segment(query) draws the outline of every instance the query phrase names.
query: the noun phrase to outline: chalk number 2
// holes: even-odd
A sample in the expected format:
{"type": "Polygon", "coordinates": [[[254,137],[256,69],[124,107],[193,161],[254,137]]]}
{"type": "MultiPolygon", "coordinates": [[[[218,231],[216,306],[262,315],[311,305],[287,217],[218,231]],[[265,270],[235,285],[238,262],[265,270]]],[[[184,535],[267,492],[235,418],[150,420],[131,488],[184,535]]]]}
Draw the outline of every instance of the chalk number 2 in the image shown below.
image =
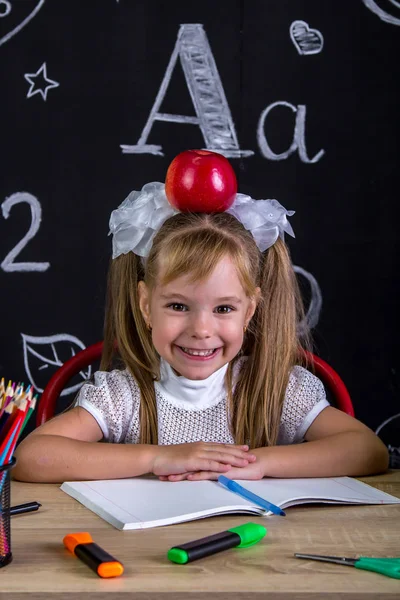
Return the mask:
{"type": "Polygon", "coordinates": [[[1,206],[3,217],[7,220],[10,215],[10,211],[14,205],[25,202],[30,206],[31,214],[31,224],[29,230],[25,235],[6,256],[0,265],[3,270],[7,272],[24,271],[35,271],[44,272],[50,267],[50,262],[14,262],[15,259],[27,244],[37,233],[40,225],[42,212],[41,206],[37,198],[27,192],[17,192],[5,199],[1,206]]]}

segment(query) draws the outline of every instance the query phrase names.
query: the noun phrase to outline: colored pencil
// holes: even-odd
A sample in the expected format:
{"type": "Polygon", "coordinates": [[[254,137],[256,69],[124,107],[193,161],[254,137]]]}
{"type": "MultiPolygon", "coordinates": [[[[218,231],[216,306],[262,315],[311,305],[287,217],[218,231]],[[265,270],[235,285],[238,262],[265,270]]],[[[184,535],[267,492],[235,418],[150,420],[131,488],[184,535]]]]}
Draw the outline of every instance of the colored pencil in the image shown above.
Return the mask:
{"type": "Polygon", "coordinates": [[[4,378],[3,376],[0,382],[0,410],[5,399],[5,383],[4,378]]]}
{"type": "Polygon", "coordinates": [[[7,430],[5,435],[2,435],[0,439],[0,465],[6,463],[6,461],[1,459],[7,458],[9,448],[13,446],[13,440],[17,441],[19,434],[21,428],[27,412],[29,407],[29,402],[25,399],[22,404],[15,410],[15,414],[13,414],[9,420],[6,425],[7,430]],[[8,451],[4,454],[5,447],[8,451]]]}
{"type": "MultiPolygon", "coordinates": [[[[30,384],[25,388],[22,382],[15,383],[10,380],[6,388],[3,377],[0,382],[0,466],[7,464],[11,459],[19,438],[27,424],[35,408],[38,397],[36,393],[33,398],[33,388],[30,384]]],[[[2,487],[0,481],[0,493],[2,487]]],[[[2,475],[0,480],[4,480],[2,475]]]]}
{"type": "Polygon", "coordinates": [[[25,418],[23,424],[21,431],[21,436],[32,414],[35,409],[38,398],[38,397],[37,393],[30,402],[29,408],[25,418]]]}

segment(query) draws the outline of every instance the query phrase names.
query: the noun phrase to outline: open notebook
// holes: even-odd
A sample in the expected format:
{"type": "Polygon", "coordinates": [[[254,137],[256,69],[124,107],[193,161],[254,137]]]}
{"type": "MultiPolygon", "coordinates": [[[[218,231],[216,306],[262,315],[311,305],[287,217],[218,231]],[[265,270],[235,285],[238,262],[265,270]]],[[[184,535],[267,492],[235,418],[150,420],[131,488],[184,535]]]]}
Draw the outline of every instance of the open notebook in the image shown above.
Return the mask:
{"type": "MultiPolygon", "coordinates": [[[[130,479],[77,482],[66,482],[62,484],[61,489],[118,529],[140,529],[173,524],[218,515],[233,513],[242,513],[263,516],[271,514],[253,503],[230,491],[216,481],[183,482],[163,482],[154,477],[138,477],[130,479]]],[[[281,479],[265,479],[257,481],[242,480],[240,484],[252,492],[274,504],[283,508],[301,504],[318,502],[340,504],[400,504],[400,500],[359,481],[348,477],[335,478],[281,479]]]]}

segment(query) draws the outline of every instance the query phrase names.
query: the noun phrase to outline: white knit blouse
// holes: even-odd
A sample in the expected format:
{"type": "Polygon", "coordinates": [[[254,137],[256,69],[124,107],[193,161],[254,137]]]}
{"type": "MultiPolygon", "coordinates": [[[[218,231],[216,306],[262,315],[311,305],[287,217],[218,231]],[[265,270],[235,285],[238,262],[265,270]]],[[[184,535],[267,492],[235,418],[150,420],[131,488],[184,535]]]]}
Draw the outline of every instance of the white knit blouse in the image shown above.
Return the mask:
{"type": "MultiPolygon", "coordinates": [[[[159,445],[179,444],[200,441],[226,443],[236,443],[229,430],[229,419],[225,383],[226,365],[204,380],[192,380],[176,375],[168,363],[161,359],[160,381],[154,383],[156,396],[158,420],[158,440],[159,445]]],[[[113,443],[138,443],[140,430],[139,414],[140,392],[138,385],[128,370],[114,370],[110,372],[97,371],[94,376],[94,383],[85,383],[80,390],[75,405],[82,407],[94,417],[102,430],[104,440],[113,443]]],[[[285,396],[278,439],[280,445],[301,442],[307,430],[319,413],[329,405],[321,381],[307,370],[296,365],[291,372],[285,396]]],[[[241,364],[239,360],[235,369],[237,374],[241,364]]]]}

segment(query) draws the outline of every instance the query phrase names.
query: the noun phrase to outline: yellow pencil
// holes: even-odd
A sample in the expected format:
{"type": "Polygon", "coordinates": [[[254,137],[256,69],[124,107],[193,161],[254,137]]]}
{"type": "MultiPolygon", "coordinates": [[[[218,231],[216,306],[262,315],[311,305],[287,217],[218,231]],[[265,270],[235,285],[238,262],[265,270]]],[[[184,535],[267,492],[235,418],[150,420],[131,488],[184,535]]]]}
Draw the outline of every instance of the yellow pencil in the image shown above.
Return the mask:
{"type": "Polygon", "coordinates": [[[7,386],[5,394],[6,398],[7,397],[11,395],[12,397],[14,393],[14,389],[12,384],[12,380],[9,380],[8,386],[7,386]]]}

